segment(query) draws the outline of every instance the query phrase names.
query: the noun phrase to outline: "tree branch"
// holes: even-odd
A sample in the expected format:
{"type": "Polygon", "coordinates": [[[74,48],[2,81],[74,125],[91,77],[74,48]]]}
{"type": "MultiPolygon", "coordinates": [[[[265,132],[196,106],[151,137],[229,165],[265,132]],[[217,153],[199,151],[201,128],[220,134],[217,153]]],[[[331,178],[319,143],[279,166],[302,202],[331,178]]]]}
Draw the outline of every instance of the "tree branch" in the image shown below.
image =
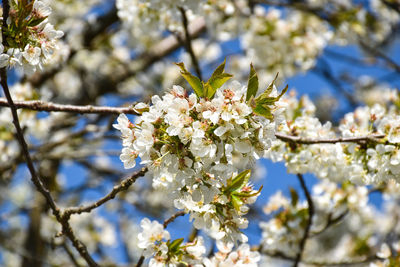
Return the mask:
{"type": "MultiPolygon", "coordinates": [[[[8,102],[12,115],[13,119],[13,123],[16,129],[16,133],[18,141],[20,145],[31,176],[31,179],[36,188],[45,198],[47,202],[52,210],[53,214],[62,226],[62,230],[65,235],[69,238],[82,257],[85,259],[89,266],[93,267],[97,267],[98,265],[93,259],[88,252],[86,246],[79,240],[75,236],[72,229],[69,224],[68,220],[65,220],[61,215],[60,210],[50,193],[41,180],[37,174],[33,164],[33,162],[29,152],[28,147],[23,135],[23,132],[20,125],[17,113],[17,109],[13,101],[8,87],[7,78],[7,73],[5,68],[1,68],[0,73],[1,80],[0,82],[8,102]]],[[[3,2],[7,4],[7,1],[3,2]]]]}
{"type": "Polygon", "coordinates": [[[343,95],[353,107],[355,107],[359,104],[358,101],[353,94],[349,93],[342,85],[339,78],[338,80],[333,74],[333,72],[328,62],[322,57],[321,56],[318,60],[319,65],[315,66],[312,70],[315,74],[319,75],[332,85],[334,89],[335,89],[343,95]]]}
{"type": "Polygon", "coordinates": [[[77,207],[73,207],[65,209],[63,213],[63,217],[69,218],[72,214],[79,214],[87,212],[91,212],[93,209],[97,208],[112,199],[114,199],[117,194],[128,189],[139,177],[144,176],[147,171],[147,167],[143,168],[139,171],[133,174],[128,178],[122,181],[119,185],[115,186],[114,187],[111,192],[97,201],[89,205],[85,206],[77,207]]]}
{"type": "MultiPolygon", "coordinates": [[[[50,102],[46,102],[38,100],[31,101],[15,101],[14,106],[18,109],[26,109],[38,111],[55,112],[63,112],[85,114],[83,113],[94,114],[119,114],[123,113],[127,114],[140,115],[134,108],[130,107],[120,107],[98,106],[93,106],[89,105],[85,106],[72,105],[58,104],[50,102]]],[[[10,107],[10,105],[6,99],[0,97],[0,106],[6,107],[10,107]]]]}
{"type": "Polygon", "coordinates": [[[322,139],[306,139],[299,136],[294,136],[278,133],[274,135],[279,139],[285,142],[299,144],[304,144],[308,145],[315,144],[321,144],[350,143],[356,143],[363,144],[367,142],[377,142],[377,139],[380,139],[385,137],[387,135],[381,134],[372,134],[368,136],[352,137],[327,138],[326,139],[320,138],[322,139]]]}
{"type": "Polygon", "coordinates": [[[177,217],[184,216],[186,213],[184,211],[180,211],[174,214],[169,218],[164,221],[163,226],[165,228],[167,228],[168,225],[174,221],[177,217]]]}
{"type": "MultiPolygon", "coordinates": [[[[16,135],[29,170],[31,175],[31,179],[36,188],[44,197],[52,210],[53,213],[57,220],[61,223],[63,232],[71,241],[82,257],[85,259],[89,266],[93,267],[97,267],[98,265],[89,254],[85,245],[76,238],[67,220],[62,217],[59,208],[48,190],[44,185],[40,178],[37,174],[30,155],[27,144],[23,135],[23,132],[21,128],[16,108],[9,90],[7,79],[7,72],[6,68],[0,68],[0,82],[12,114],[13,119],[13,123],[16,129],[16,135]]],[[[2,29],[3,45],[6,45],[6,39],[5,32],[8,27],[7,23],[10,7],[8,1],[2,1],[3,5],[3,20],[2,29]]]]}
{"type": "Polygon", "coordinates": [[[63,249],[64,249],[71,261],[74,265],[76,267],[81,267],[81,266],[68,246],[66,242],[63,242],[61,245],[63,249]]]}
{"type": "Polygon", "coordinates": [[[382,0],[380,1],[384,3],[382,4],[384,4],[388,7],[400,14],[400,4],[398,1],[397,3],[394,1],[382,0]]]}
{"type": "Polygon", "coordinates": [[[314,206],[312,198],[308,190],[303,177],[301,174],[297,174],[299,181],[304,192],[305,193],[308,205],[308,219],[307,224],[304,230],[304,233],[299,245],[299,250],[297,254],[294,262],[293,267],[297,267],[301,261],[302,256],[309,233],[312,223],[312,221],[314,213],[314,206]]]}
{"type": "Polygon", "coordinates": [[[320,230],[313,232],[310,233],[310,237],[314,237],[321,234],[326,231],[329,227],[338,223],[344,219],[349,212],[349,211],[347,208],[346,210],[337,216],[333,218],[331,213],[328,214],[328,218],[326,223],[324,227],[320,230]]]}
{"type": "Polygon", "coordinates": [[[138,263],[134,266],[138,267],[141,267],[145,259],[146,258],[142,255],[139,259],[138,263]]]}
{"type": "MultiPolygon", "coordinates": [[[[181,14],[182,18],[182,22],[184,30],[185,36],[184,44],[188,53],[189,53],[197,75],[200,80],[202,80],[202,74],[200,66],[196,56],[193,50],[192,42],[191,39],[191,35],[189,31],[188,21],[185,10],[183,7],[179,7],[179,10],[181,14]]],[[[179,34],[178,37],[179,39],[179,34]]]]}
{"type": "Polygon", "coordinates": [[[400,73],[400,65],[395,62],[395,61],[385,54],[378,49],[380,48],[375,48],[370,46],[365,42],[361,40],[359,40],[359,43],[361,47],[374,56],[380,58],[388,64],[388,66],[395,70],[396,72],[400,73]]]}

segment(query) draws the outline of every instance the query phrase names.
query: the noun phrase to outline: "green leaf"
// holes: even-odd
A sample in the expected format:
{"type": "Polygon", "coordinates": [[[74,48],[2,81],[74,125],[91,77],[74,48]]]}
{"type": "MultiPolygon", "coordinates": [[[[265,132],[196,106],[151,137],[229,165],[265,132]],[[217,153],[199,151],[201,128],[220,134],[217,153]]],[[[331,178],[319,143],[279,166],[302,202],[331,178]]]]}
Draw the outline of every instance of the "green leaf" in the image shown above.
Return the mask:
{"type": "Polygon", "coordinates": [[[30,15],[31,15],[33,9],[33,5],[35,1],[31,1],[29,4],[28,1],[25,0],[20,3],[22,3],[21,8],[19,11],[19,17],[23,19],[24,19],[30,15]]]}
{"type": "Polygon", "coordinates": [[[224,72],[226,62],[226,58],[223,63],[219,66],[216,69],[213,73],[209,80],[204,85],[204,96],[210,99],[212,99],[216,91],[225,83],[234,76],[232,75],[224,72]]]}
{"type": "Polygon", "coordinates": [[[251,170],[246,170],[239,174],[235,177],[230,178],[227,182],[227,188],[223,191],[230,193],[237,191],[243,188],[248,182],[251,174],[251,170]]]}
{"type": "Polygon", "coordinates": [[[299,197],[296,190],[294,188],[290,187],[291,200],[291,204],[294,208],[297,204],[299,199],[299,197]]]}
{"type": "Polygon", "coordinates": [[[307,223],[306,220],[307,217],[308,219],[309,213],[308,208],[303,208],[299,210],[293,215],[296,217],[301,219],[301,222],[302,224],[307,223]]]}
{"type": "Polygon", "coordinates": [[[43,17],[41,18],[37,18],[33,19],[29,22],[28,26],[33,27],[38,25],[46,19],[48,17],[43,17]]]}
{"type": "Polygon", "coordinates": [[[269,96],[273,90],[274,84],[278,76],[278,72],[274,79],[263,93],[258,96],[254,101],[251,101],[251,105],[253,108],[253,112],[258,115],[263,116],[268,119],[273,119],[273,117],[270,106],[275,104],[287,91],[288,89],[288,84],[277,97],[273,97],[269,96]]]}
{"type": "Polygon", "coordinates": [[[247,198],[255,196],[259,194],[263,188],[263,186],[261,186],[258,191],[253,193],[247,192],[234,192],[233,191],[232,196],[235,196],[243,198],[247,198]]]}
{"type": "Polygon", "coordinates": [[[202,82],[203,88],[204,88],[203,91],[203,96],[209,98],[209,99],[213,98],[208,96],[212,94],[213,96],[215,94],[215,90],[213,95],[213,90],[213,89],[209,83],[208,82],[206,83],[202,82]]]}
{"type": "Polygon", "coordinates": [[[269,85],[265,91],[258,97],[257,96],[257,100],[260,99],[264,98],[269,96],[273,89],[273,87],[278,77],[279,73],[277,73],[274,79],[269,85]]]}
{"type": "Polygon", "coordinates": [[[267,107],[269,105],[273,105],[277,101],[277,97],[265,97],[265,98],[257,100],[256,99],[256,103],[265,107],[267,107]]]}
{"type": "Polygon", "coordinates": [[[260,116],[262,116],[270,120],[274,119],[273,118],[273,116],[270,109],[268,108],[266,108],[261,105],[255,105],[257,106],[253,108],[253,112],[256,114],[260,116]]]}
{"type": "Polygon", "coordinates": [[[394,101],[394,105],[399,109],[400,109],[400,90],[397,90],[397,98],[396,99],[398,100],[394,101]]]}
{"type": "Polygon", "coordinates": [[[181,72],[181,74],[190,85],[193,89],[195,93],[198,97],[202,97],[204,96],[203,91],[203,84],[198,77],[195,76],[186,70],[184,63],[180,62],[182,63],[174,63],[181,68],[180,74],[181,72]]]}
{"type": "Polygon", "coordinates": [[[246,98],[246,101],[248,101],[252,98],[250,97],[255,97],[257,93],[259,87],[259,83],[257,74],[252,64],[250,64],[250,72],[248,82],[248,86],[246,98]]]}
{"type": "Polygon", "coordinates": [[[234,207],[237,211],[240,211],[240,208],[243,204],[242,200],[238,197],[234,195],[232,195],[231,198],[231,202],[234,207]]]}
{"type": "Polygon", "coordinates": [[[227,73],[223,73],[216,76],[212,76],[207,83],[208,84],[211,86],[212,89],[213,90],[208,92],[207,97],[211,99],[214,95],[216,91],[217,90],[225,83],[234,76],[232,75],[227,73]]]}
{"type": "Polygon", "coordinates": [[[226,58],[225,58],[223,63],[220,64],[214,71],[211,77],[212,78],[214,76],[220,75],[220,74],[224,73],[225,66],[226,62],[226,58]]]}
{"type": "Polygon", "coordinates": [[[168,246],[170,252],[175,252],[179,250],[179,246],[183,243],[184,239],[185,238],[179,238],[181,239],[177,239],[170,243],[168,246]]]}
{"type": "Polygon", "coordinates": [[[288,89],[288,85],[286,85],[286,87],[282,90],[281,94],[279,94],[277,98],[276,97],[277,101],[286,93],[288,89]]]}

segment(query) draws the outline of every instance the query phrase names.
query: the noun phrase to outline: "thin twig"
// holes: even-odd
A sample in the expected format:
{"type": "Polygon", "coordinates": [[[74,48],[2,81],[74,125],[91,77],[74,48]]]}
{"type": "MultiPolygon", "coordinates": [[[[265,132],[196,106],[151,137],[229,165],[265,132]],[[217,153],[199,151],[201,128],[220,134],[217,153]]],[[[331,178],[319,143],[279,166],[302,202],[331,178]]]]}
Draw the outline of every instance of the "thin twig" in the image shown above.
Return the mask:
{"type": "Polygon", "coordinates": [[[81,267],[81,266],[68,246],[66,242],[63,242],[61,245],[69,257],[71,261],[74,265],[76,267],[81,267]]]}
{"type": "Polygon", "coordinates": [[[326,223],[324,227],[320,230],[316,231],[310,233],[310,237],[314,237],[321,234],[326,231],[329,227],[338,223],[344,219],[349,212],[349,211],[347,208],[346,210],[337,216],[333,218],[331,213],[328,214],[328,218],[326,223]]]}
{"type": "Polygon", "coordinates": [[[306,139],[299,136],[294,136],[278,133],[274,135],[279,139],[285,142],[289,142],[291,143],[311,145],[312,144],[324,144],[347,143],[356,143],[363,144],[367,142],[377,142],[377,139],[380,139],[385,137],[387,135],[381,134],[372,134],[368,136],[352,137],[340,137],[336,138],[306,139]]]}
{"type": "Polygon", "coordinates": [[[311,70],[315,73],[319,75],[332,85],[334,89],[335,89],[341,93],[348,101],[353,107],[355,107],[359,104],[357,100],[354,95],[348,92],[342,85],[340,81],[341,80],[337,78],[333,75],[333,71],[328,62],[322,57],[321,56],[318,60],[319,65],[318,65],[311,70]]]}
{"type": "Polygon", "coordinates": [[[298,179],[305,194],[307,200],[308,206],[308,219],[304,232],[302,239],[300,240],[299,249],[294,262],[293,267],[297,267],[301,261],[306,242],[309,235],[309,233],[312,223],[312,221],[314,213],[314,206],[312,198],[308,190],[303,177],[301,174],[297,174],[298,179]]]}
{"type": "Polygon", "coordinates": [[[141,267],[145,259],[146,258],[142,255],[139,260],[137,264],[136,263],[136,267],[141,267]]]}
{"type": "MultiPolygon", "coordinates": [[[[119,114],[123,113],[127,114],[140,115],[134,108],[130,107],[120,107],[98,106],[90,106],[92,105],[82,106],[72,105],[58,104],[50,102],[46,102],[38,100],[39,101],[15,101],[14,104],[17,109],[26,109],[38,111],[55,112],[63,112],[85,114],[83,113],[96,114],[119,114]]],[[[6,107],[10,107],[10,106],[7,100],[3,98],[0,98],[0,106],[6,107]]]]}
{"type": "Polygon", "coordinates": [[[139,171],[133,174],[128,178],[124,180],[118,185],[113,187],[112,191],[97,201],[87,206],[75,207],[68,208],[64,210],[63,215],[64,216],[68,218],[73,214],[79,214],[87,212],[91,212],[93,209],[97,208],[112,199],[114,199],[117,194],[128,189],[139,177],[144,176],[147,171],[147,167],[143,168],[139,171]]]}
{"type": "Polygon", "coordinates": [[[398,2],[396,3],[395,1],[381,0],[381,2],[396,12],[400,14],[400,3],[398,2]]]}
{"type": "Polygon", "coordinates": [[[374,56],[380,58],[384,61],[393,69],[397,72],[400,73],[400,65],[395,62],[395,61],[385,54],[378,49],[380,48],[375,48],[370,46],[365,42],[361,40],[359,40],[359,43],[361,47],[374,56]]]}
{"type": "Polygon", "coordinates": [[[188,21],[185,10],[183,7],[179,7],[180,12],[182,17],[182,22],[184,30],[185,36],[185,40],[184,42],[186,49],[190,56],[197,75],[200,80],[202,80],[202,74],[200,66],[197,58],[193,50],[192,42],[191,39],[191,35],[189,31],[188,21]]]}
{"type": "Polygon", "coordinates": [[[343,61],[347,63],[350,63],[352,67],[353,66],[356,65],[362,67],[376,67],[376,66],[372,61],[373,58],[368,58],[362,59],[355,57],[342,53],[329,49],[325,49],[323,53],[330,57],[334,60],[343,61]]]}
{"type": "Polygon", "coordinates": [[[167,228],[168,225],[174,221],[177,217],[184,216],[186,213],[184,211],[180,211],[174,214],[169,218],[164,221],[163,226],[165,228],[167,228]]]}

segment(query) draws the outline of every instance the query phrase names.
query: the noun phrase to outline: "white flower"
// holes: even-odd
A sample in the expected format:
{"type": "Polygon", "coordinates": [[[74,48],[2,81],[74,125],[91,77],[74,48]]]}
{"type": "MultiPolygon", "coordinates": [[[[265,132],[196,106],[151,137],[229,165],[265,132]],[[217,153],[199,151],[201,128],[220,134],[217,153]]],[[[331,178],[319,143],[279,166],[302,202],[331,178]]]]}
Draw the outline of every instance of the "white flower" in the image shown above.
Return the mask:
{"type": "Polygon", "coordinates": [[[26,45],[26,46],[23,53],[22,54],[26,61],[31,65],[38,65],[40,61],[41,49],[38,47],[34,47],[30,45],[26,45]]]}
{"type": "Polygon", "coordinates": [[[398,116],[391,121],[391,126],[388,137],[388,141],[392,143],[400,143],[400,116],[398,116]]]}
{"type": "Polygon", "coordinates": [[[123,146],[131,146],[134,139],[134,134],[132,129],[133,127],[133,125],[129,120],[125,114],[120,114],[117,120],[118,124],[113,124],[113,127],[121,131],[123,140],[123,146]]]}
{"type": "Polygon", "coordinates": [[[191,243],[186,244],[186,251],[191,257],[192,258],[196,260],[200,260],[206,252],[206,249],[204,245],[204,240],[202,236],[199,236],[191,243]]]}
{"type": "Polygon", "coordinates": [[[51,8],[43,2],[39,0],[35,0],[33,6],[33,11],[34,11],[36,16],[40,18],[47,17],[51,14],[51,8]]]}
{"type": "Polygon", "coordinates": [[[4,54],[3,51],[4,53],[4,47],[1,43],[0,46],[0,68],[2,68],[8,66],[10,57],[8,54],[4,54]]]}
{"type": "Polygon", "coordinates": [[[136,159],[138,155],[138,154],[136,151],[129,147],[124,147],[120,156],[120,160],[123,162],[125,170],[126,169],[134,168],[136,164],[136,159]]]}
{"type": "Polygon", "coordinates": [[[55,30],[53,25],[49,23],[47,23],[44,28],[42,32],[43,32],[47,39],[51,41],[51,40],[60,39],[65,34],[61,31],[57,30],[55,30]]]}
{"type": "Polygon", "coordinates": [[[7,54],[8,56],[9,54],[10,62],[10,66],[21,65],[22,65],[22,62],[23,54],[20,49],[14,48],[16,49],[10,48],[12,49],[8,49],[7,54]]]}
{"type": "Polygon", "coordinates": [[[143,218],[140,224],[142,229],[142,232],[138,234],[138,247],[144,249],[150,249],[154,247],[156,242],[159,242],[163,240],[168,240],[170,239],[170,235],[168,231],[164,229],[162,224],[161,224],[156,221],[151,221],[147,218],[143,218]]]}
{"type": "Polygon", "coordinates": [[[236,251],[231,251],[232,247],[231,245],[226,246],[222,247],[220,242],[219,248],[224,248],[221,250],[211,259],[204,259],[203,264],[207,267],[230,266],[256,267],[257,267],[259,262],[261,258],[259,253],[250,251],[250,247],[248,244],[244,244],[240,245],[236,251]]]}

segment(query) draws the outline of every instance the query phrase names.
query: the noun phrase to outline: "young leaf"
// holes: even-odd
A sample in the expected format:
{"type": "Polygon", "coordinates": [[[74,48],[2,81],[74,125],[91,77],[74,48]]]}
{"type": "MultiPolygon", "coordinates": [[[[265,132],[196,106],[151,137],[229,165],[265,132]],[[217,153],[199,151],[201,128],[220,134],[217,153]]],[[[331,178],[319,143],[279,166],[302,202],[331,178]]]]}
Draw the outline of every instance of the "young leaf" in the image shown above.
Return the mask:
{"type": "Polygon", "coordinates": [[[233,77],[233,75],[226,73],[224,73],[225,64],[226,62],[226,58],[223,63],[215,70],[210,78],[204,86],[204,96],[210,99],[214,96],[215,92],[227,81],[233,77]]]}
{"type": "Polygon", "coordinates": [[[184,238],[179,238],[181,239],[177,239],[172,242],[168,245],[169,249],[169,251],[174,252],[176,252],[179,248],[179,247],[182,243],[184,240],[184,238]]]}
{"type": "Polygon", "coordinates": [[[257,105],[253,108],[253,112],[258,115],[261,116],[262,116],[270,120],[274,119],[270,109],[268,108],[266,108],[259,104],[255,104],[257,105]]]}
{"type": "Polygon", "coordinates": [[[31,22],[29,22],[28,26],[33,27],[38,25],[43,22],[43,21],[47,19],[47,17],[43,17],[39,18],[36,18],[29,21],[31,22]]]}
{"type": "Polygon", "coordinates": [[[207,83],[211,88],[205,95],[210,99],[214,96],[215,92],[227,81],[233,77],[233,75],[225,73],[223,73],[216,76],[212,76],[207,83]]]}
{"type": "Polygon", "coordinates": [[[297,203],[298,203],[299,197],[296,190],[295,189],[291,187],[290,189],[291,199],[291,205],[294,207],[296,207],[297,203]]]}
{"type": "Polygon", "coordinates": [[[248,86],[246,98],[246,101],[248,101],[252,98],[250,97],[255,97],[257,93],[259,87],[259,83],[257,74],[252,64],[250,64],[250,72],[248,82],[248,86]]]}
{"type": "Polygon", "coordinates": [[[226,58],[225,58],[223,63],[220,64],[214,71],[211,77],[219,75],[223,73],[224,73],[225,66],[226,62],[226,58]]]}
{"type": "Polygon", "coordinates": [[[243,198],[247,198],[255,196],[259,194],[263,188],[263,186],[262,184],[258,191],[254,192],[255,193],[247,192],[234,192],[233,191],[232,196],[235,196],[243,198]]]}
{"type": "Polygon", "coordinates": [[[233,196],[232,194],[231,199],[232,204],[237,211],[240,211],[240,208],[243,204],[242,200],[238,197],[234,195],[233,196]]]}
{"type": "Polygon", "coordinates": [[[210,99],[212,98],[208,97],[212,92],[213,90],[209,83],[207,81],[206,83],[202,82],[203,88],[203,96],[208,98],[210,99]]]}
{"type": "Polygon", "coordinates": [[[278,96],[276,99],[277,101],[286,93],[288,89],[288,85],[286,85],[286,86],[278,96]]]}
{"type": "Polygon", "coordinates": [[[265,107],[267,107],[269,105],[273,105],[277,101],[277,97],[267,97],[260,99],[256,100],[256,103],[265,107]]]}
{"type": "Polygon", "coordinates": [[[198,97],[202,97],[204,96],[203,91],[203,85],[199,78],[193,75],[189,72],[187,70],[185,67],[184,63],[180,62],[182,63],[174,63],[181,68],[180,74],[181,72],[181,74],[190,85],[193,89],[195,93],[198,97]]]}
{"type": "Polygon", "coordinates": [[[225,188],[225,192],[231,193],[238,190],[242,189],[248,182],[250,177],[251,171],[252,170],[246,170],[239,174],[235,177],[228,180],[228,184],[226,190],[225,188]]]}
{"type": "Polygon", "coordinates": [[[260,100],[264,99],[269,96],[273,89],[275,83],[278,77],[278,74],[280,73],[277,73],[274,79],[269,85],[265,91],[259,95],[256,99],[257,103],[260,100]]]}
{"type": "Polygon", "coordinates": [[[278,72],[277,74],[266,90],[255,99],[251,101],[251,105],[253,108],[253,112],[258,115],[263,116],[268,119],[273,119],[273,116],[271,112],[270,105],[273,105],[287,92],[288,88],[288,84],[277,97],[273,97],[269,96],[273,89],[274,84],[278,76],[278,72]]]}

